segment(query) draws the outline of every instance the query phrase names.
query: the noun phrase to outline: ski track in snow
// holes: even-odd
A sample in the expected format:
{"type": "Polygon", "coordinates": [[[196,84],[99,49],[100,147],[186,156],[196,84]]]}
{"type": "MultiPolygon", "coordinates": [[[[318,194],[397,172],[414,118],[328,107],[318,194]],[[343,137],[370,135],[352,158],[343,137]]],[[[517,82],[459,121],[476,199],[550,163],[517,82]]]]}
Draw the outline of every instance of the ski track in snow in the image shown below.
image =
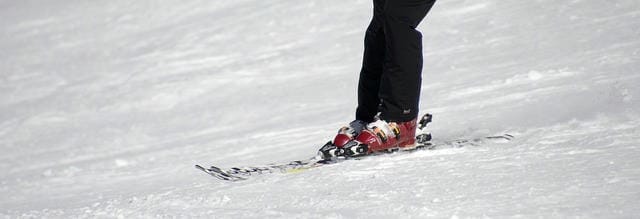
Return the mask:
{"type": "Polygon", "coordinates": [[[343,124],[351,120],[356,102],[355,92],[361,60],[363,34],[371,16],[371,1],[197,1],[68,1],[61,3],[49,1],[0,1],[0,108],[0,216],[10,218],[158,217],[307,218],[541,217],[632,218],[640,215],[640,87],[640,1],[624,0],[605,3],[593,0],[551,1],[482,1],[457,0],[439,1],[420,27],[424,36],[424,66],[421,108],[435,115],[431,130],[436,138],[447,139],[509,133],[517,137],[510,143],[382,156],[337,164],[293,174],[275,174],[235,183],[220,182],[194,169],[192,164],[242,166],[309,158],[343,124]]]}

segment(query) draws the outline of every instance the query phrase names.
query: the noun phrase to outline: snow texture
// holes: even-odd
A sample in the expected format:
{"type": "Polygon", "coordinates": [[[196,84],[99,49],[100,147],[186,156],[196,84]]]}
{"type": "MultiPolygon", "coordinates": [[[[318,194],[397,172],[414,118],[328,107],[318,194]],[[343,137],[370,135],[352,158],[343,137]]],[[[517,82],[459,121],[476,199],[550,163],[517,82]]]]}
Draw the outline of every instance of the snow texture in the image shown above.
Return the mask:
{"type": "Polygon", "coordinates": [[[517,136],[511,143],[383,156],[333,165],[293,174],[274,174],[236,183],[226,183],[209,177],[193,167],[195,163],[226,166],[252,165],[308,158],[354,116],[356,87],[363,49],[363,35],[372,13],[372,1],[306,0],[302,1],[266,0],[203,1],[99,0],[93,1],[1,0],[0,9],[0,217],[47,218],[231,217],[236,218],[419,218],[515,217],[552,218],[576,217],[593,218],[640,218],[640,1],[552,0],[519,1],[507,0],[450,0],[438,2],[419,28],[424,33],[424,65],[421,110],[435,114],[431,130],[438,140],[508,133],[517,136]]]}

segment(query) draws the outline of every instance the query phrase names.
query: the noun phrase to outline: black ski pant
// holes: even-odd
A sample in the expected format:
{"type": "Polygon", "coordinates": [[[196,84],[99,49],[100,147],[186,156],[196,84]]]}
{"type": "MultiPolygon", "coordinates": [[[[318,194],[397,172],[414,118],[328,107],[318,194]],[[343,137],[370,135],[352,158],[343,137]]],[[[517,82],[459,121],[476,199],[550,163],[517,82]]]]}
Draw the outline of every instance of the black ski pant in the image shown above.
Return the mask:
{"type": "Polygon", "coordinates": [[[363,64],[359,77],[358,92],[358,105],[355,118],[367,122],[372,122],[376,114],[380,112],[380,118],[390,122],[404,122],[417,118],[422,78],[422,35],[416,28],[434,4],[436,0],[373,0],[374,8],[373,18],[366,31],[363,64]]]}

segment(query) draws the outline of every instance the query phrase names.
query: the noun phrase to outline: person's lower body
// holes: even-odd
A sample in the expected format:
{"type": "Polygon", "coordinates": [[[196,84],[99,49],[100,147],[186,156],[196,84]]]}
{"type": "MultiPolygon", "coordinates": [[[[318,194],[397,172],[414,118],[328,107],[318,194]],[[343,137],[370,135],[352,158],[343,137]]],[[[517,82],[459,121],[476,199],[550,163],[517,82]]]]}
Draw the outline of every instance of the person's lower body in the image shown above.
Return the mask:
{"type": "Polygon", "coordinates": [[[421,84],[422,58],[422,35],[416,28],[426,15],[434,4],[436,0],[373,0],[374,8],[374,16],[367,29],[364,42],[365,46],[362,69],[361,69],[358,87],[358,106],[356,112],[356,119],[347,126],[340,129],[333,142],[334,146],[341,147],[355,140],[356,144],[351,145],[366,144],[371,152],[396,147],[404,147],[415,145],[415,134],[421,84]],[[379,121],[375,118],[379,114],[379,121]]]}
{"type": "Polygon", "coordinates": [[[374,0],[374,14],[365,36],[365,48],[362,68],[360,74],[358,88],[358,106],[356,112],[356,119],[369,123],[374,121],[375,116],[379,113],[380,119],[390,122],[405,122],[415,120],[418,115],[418,108],[421,85],[422,57],[422,35],[416,28],[426,15],[434,4],[436,0],[374,0]]]}
{"type": "Polygon", "coordinates": [[[417,145],[415,138],[421,85],[422,61],[422,35],[416,28],[426,15],[434,4],[436,0],[374,0],[374,14],[365,36],[365,48],[362,68],[360,74],[358,88],[358,106],[356,112],[356,120],[347,127],[341,129],[334,140],[334,144],[339,147],[345,147],[344,151],[351,151],[350,147],[359,148],[367,148],[367,153],[397,148],[411,148],[417,145]]]}

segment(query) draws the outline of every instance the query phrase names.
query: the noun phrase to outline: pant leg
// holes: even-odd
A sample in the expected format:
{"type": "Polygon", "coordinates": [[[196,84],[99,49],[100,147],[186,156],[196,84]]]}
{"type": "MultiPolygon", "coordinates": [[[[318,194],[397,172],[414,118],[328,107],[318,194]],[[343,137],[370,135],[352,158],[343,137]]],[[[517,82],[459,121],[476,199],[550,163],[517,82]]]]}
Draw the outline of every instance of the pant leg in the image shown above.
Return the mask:
{"type": "Polygon", "coordinates": [[[364,42],[364,54],[362,67],[359,78],[358,91],[358,106],[356,112],[356,119],[362,120],[366,122],[372,122],[375,115],[379,112],[380,99],[379,95],[382,72],[383,72],[383,63],[385,55],[385,37],[383,29],[384,22],[383,11],[385,0],[373,0],[374,8],[373,18],[367,29],[364,42]]]}
{"type": "Polygon", "coordinates": [[[383,64],[383,71],[380,83],[379,97],[381,100],[381,118],[388,121],[393,121],[402,122],[414,119],[418,116],[419,99],[422,79],[422,36],[420,32],[415,29],[424,18],[435,2],[435,0],[388,0],[384,7],[383,26],[383,30],[385,37],[385,54],[383,64]]]}

